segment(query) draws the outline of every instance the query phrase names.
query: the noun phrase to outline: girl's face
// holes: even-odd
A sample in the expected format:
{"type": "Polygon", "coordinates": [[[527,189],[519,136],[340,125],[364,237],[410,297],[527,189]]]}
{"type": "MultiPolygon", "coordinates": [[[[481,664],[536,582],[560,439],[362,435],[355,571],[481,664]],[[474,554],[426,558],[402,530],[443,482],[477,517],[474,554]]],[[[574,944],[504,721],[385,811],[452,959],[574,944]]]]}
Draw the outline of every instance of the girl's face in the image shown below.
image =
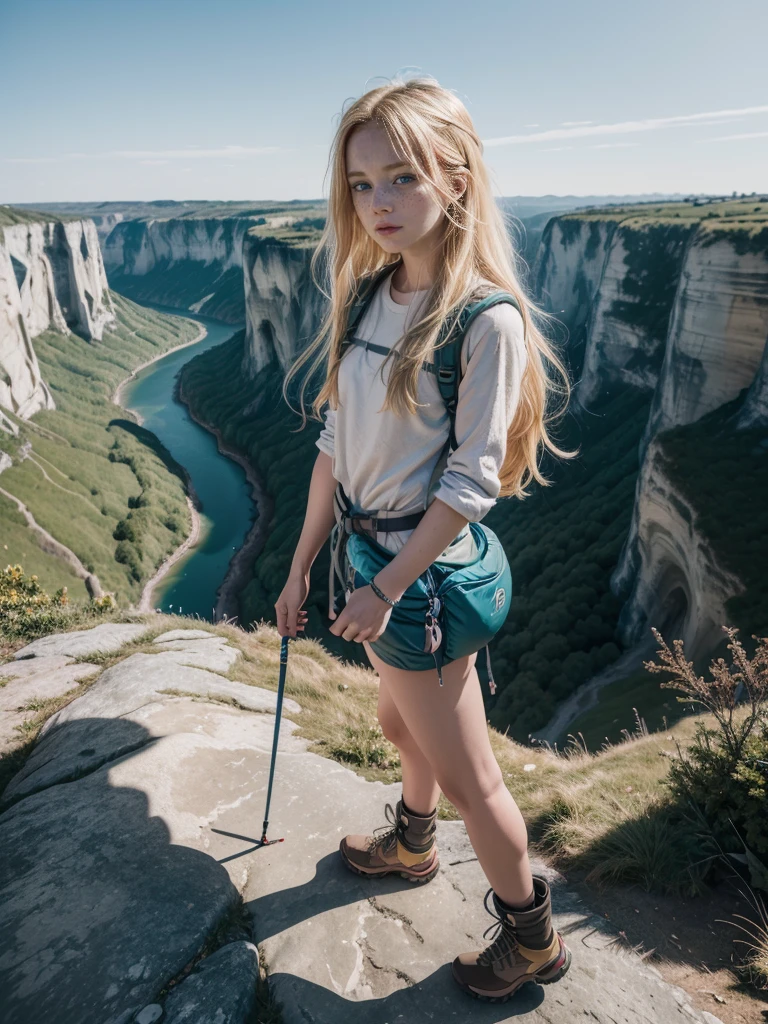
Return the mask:
{"type": "Polygon", "coordinates": [[[346,171],[355,211],[366,232],[388,253],[399,254],[407,249],[420,256],[425,255],[438,244],[445,215],[427,182],[413,165],[403,161],[403,156],[394,149],[386,130],[372,121],[355,129],[348,139],[346,149],[346,171]]]}

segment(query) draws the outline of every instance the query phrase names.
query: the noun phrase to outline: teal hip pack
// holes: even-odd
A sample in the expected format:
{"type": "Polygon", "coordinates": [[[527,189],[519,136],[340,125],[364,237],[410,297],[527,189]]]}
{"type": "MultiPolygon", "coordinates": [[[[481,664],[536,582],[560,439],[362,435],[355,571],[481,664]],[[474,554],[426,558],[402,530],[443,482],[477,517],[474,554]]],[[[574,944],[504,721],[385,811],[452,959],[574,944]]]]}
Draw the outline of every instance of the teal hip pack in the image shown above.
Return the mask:
{"type": "MultiPolygon", "coordinates": [[[[393,609],[385,631],[370,647],[387,663],[404,669],[427,668],[431,655],[442,686],[442,666],[485,647],[485,659],[476,662],[479,677],[486,680],[492,695],[496,692],[490,662],[489,643],[507,618],[512,594],[511,570],[504,550],[494,531],[478,522],[468,522],[478,550],[478,558],[469,565],[456,566],[434,562],[404,593],[393,609]]],[[[415,529],[426,510],[402,514],[396,510],[356,511],[339,482],[334,498],[336,523],[331,534],[331,562],[329,578],[329,608],[338,616],[347,597],[357,588],[367,585],[396,555],[376,541],[376,532],[415,529]]],[[[423,370],[434,373],[450,418],[450,431],[436,468],[446,450],[456,449],[455,420],[460,378],[460,349],[470,324],[479,313],[501,301],[520,307],[515,297],[505,292],[495,292],[475,302],[466,304],[443,325],[435,346],[435,363],[422,363],[423,370]]],[[[355,337],[355,332],[379,283],[393,271],[392,263],[359,282],[342,345],[342,358],[349,345],[361,345],[384,354],[390,350],[355,337]]]]}
{"type": "MultiPolygon", "coordinates": [[[[478,549],[478,558],[471,564],[454,567],[435,562],[411,584],[393,608],[386,628],[378,639],[370,642],[372,650],[386,662],[408,670],[413,667],[415,656],[432,655],[441,686],[443,665],[485,648],[488,685],[492,695],[497,691],[490,667],[489,643],[506,619],[509,611],[512,583],[510,566],[500,541],[493,531],[479,523],[470,521],[469,525],[478,549]]],[[[368,535],[354,532],[348,536],[346,546],[346,594],[366,585],[395,555],[368,535]]]]}

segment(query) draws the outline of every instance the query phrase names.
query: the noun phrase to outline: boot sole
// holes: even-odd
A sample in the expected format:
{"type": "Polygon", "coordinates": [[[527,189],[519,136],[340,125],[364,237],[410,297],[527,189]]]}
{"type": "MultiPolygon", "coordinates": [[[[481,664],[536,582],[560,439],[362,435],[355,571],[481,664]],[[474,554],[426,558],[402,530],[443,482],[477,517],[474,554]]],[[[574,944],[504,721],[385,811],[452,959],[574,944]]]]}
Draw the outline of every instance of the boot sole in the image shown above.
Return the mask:
{"type": "Polygon", "coordinates": [[[559,981],[567,972],[571,966],[572,956],[569,948],[565,947],[566,958],[563,964],[550,977],[534,976],[522,979],[520,983],[503,995],[496,996],[488,995],[478,992],[459,979],[452,970],[453,978],[461,989],[474,998],[484,1002],[495,1003],[504,1003],[514,996],[519,990],[527,984],[535,983],[546,985],[559,981]]]}
{"type": "Polygon", "coordinates": [[[383,877],[389,875],[396,874],[414,884],[425,884],[434,878],[440,870],[439,859],[435,865],[427,874],[421,875],[415,875],[397,868],[386,868],[379,870],[367,871],[352,863],[346,856],[340,845],[339,850],[343,862],[348,869],[361,877],[370,878],[383,877]]]}

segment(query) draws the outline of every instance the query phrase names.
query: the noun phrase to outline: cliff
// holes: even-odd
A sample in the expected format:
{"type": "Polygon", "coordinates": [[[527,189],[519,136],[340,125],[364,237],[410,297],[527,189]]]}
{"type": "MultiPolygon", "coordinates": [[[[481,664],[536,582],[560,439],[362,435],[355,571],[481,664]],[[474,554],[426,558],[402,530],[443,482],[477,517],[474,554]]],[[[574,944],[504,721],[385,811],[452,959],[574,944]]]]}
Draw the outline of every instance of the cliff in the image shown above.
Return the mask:
{"type": "MultiPolygon", "coordinates": [[[[27,419],[41,408],[54,408],[51,392],[42,379],[31,339],[49,328],[64,333],[74,332],[88,340],[101,340],[105,327],[114,322],[114,314],[107,293],[107,283],[95,226],[91,220],[36,221],[26,212],[17,218],[6,208],[0,221],[0,353],[0,405],[27,419]]],[[[3,418],[7,430],[10,420],[3,418]]]]}
{"type": "MultiPolygon", "coordinates": [[[[659,435],[671,428],[693,423],[748,391],[739,415],[732,418],[729,429],[765,424],[768,407],[768,225],[768,204],[751,198],[698,207],[681,203],[586,212],[557,218],[546,228],[537,262],[536,284],[539,301],[569,328],[568,357],[574,374],[576,410],[597,411],[605,398],[630,388],[652,394],[649,416],[640,446],[641,468],[637,481],[631,527],[611,582],[614,593],[627,598],[620,617],[620,636],[627,645],[637,642],[652,624],[684,638],[693,653],[705,653],[720,640],[719,625],[727,621],[726,600],[744,591],[743,582],[724,568],[711,534],[705,538],[698,524],[700,508],[683,496],[673,468],[664,457],[659,435]]],[[[718,493],[705,500],[729,503],[729,491],[724,480],[718,493]]]]}
{"type": "Polygon", "coordinates": [[[245,284],[246,338],[243,372],[252,379],[270,364],[275,363],[285,372],[308,340],[318,331],[325,310],[326,301],[311,279],[310,262],[314,249],[309,246],[292,245],[275,239],[249,234],[245,240],[243,250],[243,268],[245,284]]]}
{"type": "Polygon", "coordinates": [[[104,259],[111,286],[138,302],[150,302],[183,308],[230,323],[242,323],[245,317],[242,276],[242,245],[246,231],[253,223],[253,218],[200,218],[154,219],[123,220],[115,225],[104,243],[104,259]]]}
{"type": "Polygon", "coordinates": [[[700,225],[688,249],[678,284],[665,347],[664,361],[648,424],[647,438],[670,427],[693,422],[730,401],[753,383],[764,353],[768,336],[768,228],[754,235],[750,244],[745,244],[744,233],[710,221],[700,225]]]}
{"type": "Polygon", "coordinates": [[[743,583],[724,567],[697,524],[697,510],[676,485],[660,441],[654,439],[647,448],[638,479],[632,522],[619,564],[611,580],[614,592],[626,592],[628,596],[621,612],[619,627],[623,641],[628,647],[645,639],[651,626],[658,628],[664,635],[683,639],[687,657],[693,658],[710,653],[722,639],[721,625],[729,620],[725,602],[744,591],[743,583]]]}

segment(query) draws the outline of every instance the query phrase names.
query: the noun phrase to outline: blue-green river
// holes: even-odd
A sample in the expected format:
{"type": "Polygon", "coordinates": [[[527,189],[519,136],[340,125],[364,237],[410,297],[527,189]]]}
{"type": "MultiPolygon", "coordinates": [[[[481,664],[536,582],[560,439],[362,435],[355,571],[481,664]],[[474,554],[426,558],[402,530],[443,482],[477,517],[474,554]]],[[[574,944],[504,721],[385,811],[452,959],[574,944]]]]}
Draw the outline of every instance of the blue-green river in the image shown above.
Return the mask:
{"type": "Polygon", "coordinates": [[[185,406],[173,399],[175,379],[182,366],[195,356],[227,341],[239,328],[177,309],[146,303],[152,309],[193,319],[207,327],[207,336],[199,342],[171,353],[148,366],[123,388],[120,404],[142,416],[144,427],[154,433],[177,461],[187,469],[202,504],[200,536],[196,542],[159,582],[154,591],[153,606],[171,612],[202,617],[213,622],[217,589],[225,576],[230,559],[241,546],[253,522],[256,512],[244,471],[237,463],[219,453],[215,437],[191,419],[185,406]]]}

